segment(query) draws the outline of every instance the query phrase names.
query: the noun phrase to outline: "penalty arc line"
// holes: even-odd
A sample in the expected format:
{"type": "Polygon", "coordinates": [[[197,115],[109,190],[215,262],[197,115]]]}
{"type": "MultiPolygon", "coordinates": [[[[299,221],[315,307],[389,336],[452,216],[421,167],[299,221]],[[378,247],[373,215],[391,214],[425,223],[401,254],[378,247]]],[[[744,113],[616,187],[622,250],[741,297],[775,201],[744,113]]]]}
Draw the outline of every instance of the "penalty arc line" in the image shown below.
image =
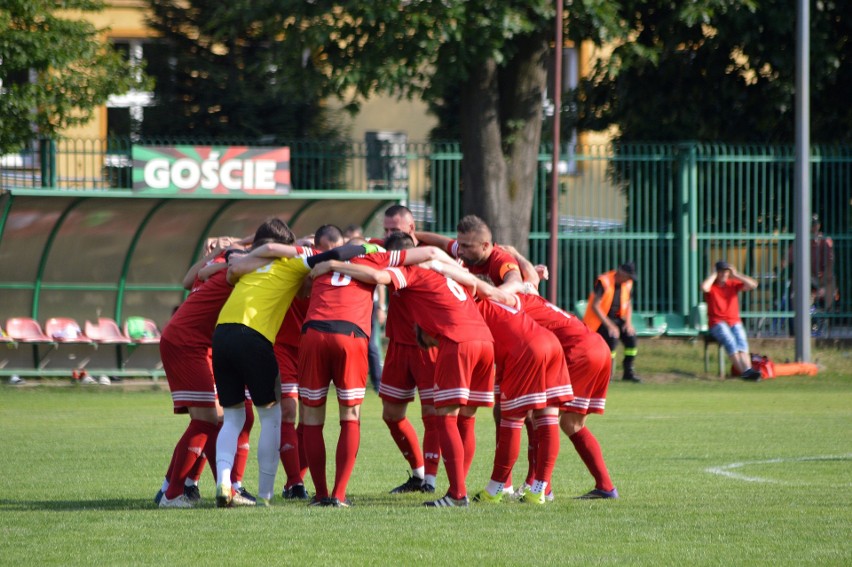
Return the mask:
{"type": "Polygon", "coordinates": [[[749,482],[757,482],[790,485],[797,485],[801,483],[791,483],[768,478],[747,475],[736,471],[746,466],[768,464],[775,464],[793,462],[826,461],[839,461],[852,460],[852,453],[848,454],[793,458],[781,458],[753,461],[737,462],[715,467],[705,468],[705,472],[738,480],[749,482]]]}

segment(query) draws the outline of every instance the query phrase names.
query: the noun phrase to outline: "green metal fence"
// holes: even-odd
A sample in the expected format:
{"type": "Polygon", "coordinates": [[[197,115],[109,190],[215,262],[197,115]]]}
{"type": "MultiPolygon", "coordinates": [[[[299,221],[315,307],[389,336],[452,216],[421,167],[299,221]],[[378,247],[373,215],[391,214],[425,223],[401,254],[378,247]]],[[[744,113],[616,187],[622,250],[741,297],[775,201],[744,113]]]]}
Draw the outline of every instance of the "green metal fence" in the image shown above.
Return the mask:
{"type": "MultiPolygon", "coordinates": [[[[561,149],[559,214],[559,302],[569,308],[589,294],[595,276],[628,259],[635,261],[640,278],[636,290],[636,309],[644,313],[674,313],[688,319],[702,298],[698,287],[716,260],[723,257],[760,281],[760,289],[742,296],[743,315],[752,334],[786,335],[792,312],[788,289],[791,270],[785,267],[793,241],[793,147],[778,146],[740,146],[686,144],[566,145],[561,149]]],[[[405,192],[422,226],[430,230],[452,234],[461,212],[460,186],[462,157],[458,143],[366,143],[330,141],[157,139],[136,141],[145,144],[290,145],[294,191],[405,192]]],[[[13,166],[0,164],[0,187],[123,190],[131,188],[130,140],[66,140],[38,142],[13,166]]],[[[852,148],[815,146],[812,150],[812,206],[834,243],[835,275],[841,298],[831,311],[816,311],[816,333],[837,333],[852,327],[852,300],[849,289],[852,274],[852,148]]],[[[548,195],[551,148],[544,144],[539,155],[540,169],[531,219],[530,256],[541,263],[548,257],[550,205],[548,195]]]]}
{"type": "MultiPolygon", "coordinates": [[[[636,262],[640,280],[636,290],[636,310],[649,313],[677,313],[688,319],[702,298],[699,287],[717,259],[726,259],[761,282],[758,290],[742,295],[743,318],[752,335],[776,336],[788,334],[789,320],[793,315],[788,291],[791,271],[787,262],[793,242],[793,178],[794,156],[792,147],[681,144],[677,145],[624,145],[608,147],[564,147],[561,154],[569,156],[571,173],[561,178],[559,247],[561,260],[558,295],[566,306],[588,295],[594,276],[630,258],[636,262]]],[[[828,312],[818,306],[814,312],[815,334],[839,336],[852,324],[852,302],[847,291],[852,277],[852,148],[814,147],[812,162],[812,209],[821,219],[824,234],[833,238],[835,261],[834,272],[841,300],[828,312]]],[[[541,157],[541,172],[532,222],[531,257],[542,262],[548,255],[546,168],[550,161],[549,148],[541,157]]]]}

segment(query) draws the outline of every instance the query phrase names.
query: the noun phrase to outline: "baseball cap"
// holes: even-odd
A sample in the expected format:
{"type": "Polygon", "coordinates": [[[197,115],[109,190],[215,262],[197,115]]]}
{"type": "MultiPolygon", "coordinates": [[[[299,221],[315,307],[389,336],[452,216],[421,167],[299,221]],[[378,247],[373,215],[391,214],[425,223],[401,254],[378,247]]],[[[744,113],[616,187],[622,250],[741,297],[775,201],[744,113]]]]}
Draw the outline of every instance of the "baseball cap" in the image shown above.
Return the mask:
{"type": "Polygon", "coordinates": [[[717,271],[729,270],[733,267],[726,261],[724,260],[720,260],[716,262],[715,267],[717,271]]]}
{"type": "Polygon", "coordinates": [[[618,269],[630,277],[632,280],[637,281],[635,265],[633,261],[629,261],[620,265],[618,269]]]}

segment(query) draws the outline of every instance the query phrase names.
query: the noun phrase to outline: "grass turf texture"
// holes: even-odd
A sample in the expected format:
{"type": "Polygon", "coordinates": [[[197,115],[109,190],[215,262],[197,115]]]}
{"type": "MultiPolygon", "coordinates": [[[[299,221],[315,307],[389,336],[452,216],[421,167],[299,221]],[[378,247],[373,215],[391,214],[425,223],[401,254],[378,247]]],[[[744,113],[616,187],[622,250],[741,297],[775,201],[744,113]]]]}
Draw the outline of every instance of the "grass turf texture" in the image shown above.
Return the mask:
{"type": "MultiPolygon", "coordinates": [[[[570,498],[592,489],[593,482],[565,437],[554,477],[556,502],[541,508],[510,502],[497,506],[472,505],[468,510],[423,509],[424,495],[388,495],[388,490],[405,480],[407,467],[382,423],[379,398],[370,392],[364,405],[361,452],[348,491],[356,506],[350,510],[314,508],[280,499],[284,471],[279,470],[276,497],[270,509],[213,509],[214,485],[208,471],[202,479],[203,507],[192,510],[158,510],[152,501],[187,417],[172,415],[166,388],[89,387],[0,388],[0,475],[5,483],[0,505],[0,565],[281,564],[320,565],[361,564],[518,565],[582,563],[595,565],[852,564],[852,357],[844,350],[816,351],[815,356],[826,367],[817,378],[790,377],[756,384],[702,376],[699,346],[642,342],[638,366],[646,384],[611,384],[605,416],[592,416],[588,424],[601,443],[621,499],[616,501],[581,501],[570,498]]],[[[480,411],[477,422],[478,450],[467,484],[471,495],[484,486],[490,473],[495,434],[489,411],[480,411]]],[[[332,418],[326,428],[327,448],[334,450],[338,421],[332,418]]],[[[252,453],[246,475],[247,488],[256,489],[256,460],[252,453]]],[[[514,475],[521,482],[527,465],[523,453],[514,475]]],[[[446,478],[441,470],[436,498],[446,491],[446,478]]],[[[409,412],[418,430],[422,430],[416,405],[409,412]]]]}

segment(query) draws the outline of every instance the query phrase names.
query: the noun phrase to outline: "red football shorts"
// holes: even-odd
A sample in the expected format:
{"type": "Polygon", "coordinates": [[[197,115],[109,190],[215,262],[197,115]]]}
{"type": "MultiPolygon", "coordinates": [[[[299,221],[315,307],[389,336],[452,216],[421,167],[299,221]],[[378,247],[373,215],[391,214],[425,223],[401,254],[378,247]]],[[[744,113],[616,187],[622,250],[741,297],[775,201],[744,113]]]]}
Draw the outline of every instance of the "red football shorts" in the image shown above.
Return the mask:
{"type": "Polygon", "coordinates": [[[298,347],[291,345],[276,342],[274,346],[274,353],[278,364],[281,383],[281,398],[298,398],[299,394],[298,375],[298,347]]]}
{"type": "Polygon", "coordinates": [[[205,348],[191,349],[177,346],[165,339],[161,339],[159,346],[162,361],[173,400],[174,413],[188,413],[188,407],[216,407],[216,390],[211,361],[208,355],[209,349],[205,348]]]}
{"type": "Polygon", "coordinates": [[[391,340],[387,349],[379,391],[379,396],[384,400],[394,403],[407,403],[414,400],[415,388],[419,393],[421,404],[432,405],[434,400],[433,393],[436,361],[438,353],[437,348],[424,349],[416,345],[401,344],[391,340]]]}
{"type": "Polygon", "coordinates": [[[566,411],[582,414],[596,413],[600,414],[604,413],[606,397],[611,371],[612,359],[611,352],[605,340],[598,333],[591,333],[583,336],[581,340],[564,349],[575,397],[572,401],[567,404],[566,411]]]}
{"type": "Polygon", "coordinates": [[[438,407],[458,405],[491,407],[494,402],[494,356],[493,343],[485,341],[467,341],[459,344],[442,338],[439,345],[435,373],[434,405],[438,407]]]}
{"type": "Polygon", "coordinates": [[[365,394],[368,370],[368,339],[332,333],[328,333],[309,328],[302,337],[299,348],[299,394],[302,401],[307,406],[318,407],[325,404],[330,384],[335,384],[339,404],[345,406],[361,405],[365,394]]]}
{"type": "Polygon", "coordinates": [[[541,409],[548,407],[563,407],[574,398],[562,348],[554,335],[547,331],[530,338],[523,349],[519,349],[517,356],[509,357],[503,369],[499,389],[501,414],[507,417],[523,417],[527,411],[541,409]]]}

